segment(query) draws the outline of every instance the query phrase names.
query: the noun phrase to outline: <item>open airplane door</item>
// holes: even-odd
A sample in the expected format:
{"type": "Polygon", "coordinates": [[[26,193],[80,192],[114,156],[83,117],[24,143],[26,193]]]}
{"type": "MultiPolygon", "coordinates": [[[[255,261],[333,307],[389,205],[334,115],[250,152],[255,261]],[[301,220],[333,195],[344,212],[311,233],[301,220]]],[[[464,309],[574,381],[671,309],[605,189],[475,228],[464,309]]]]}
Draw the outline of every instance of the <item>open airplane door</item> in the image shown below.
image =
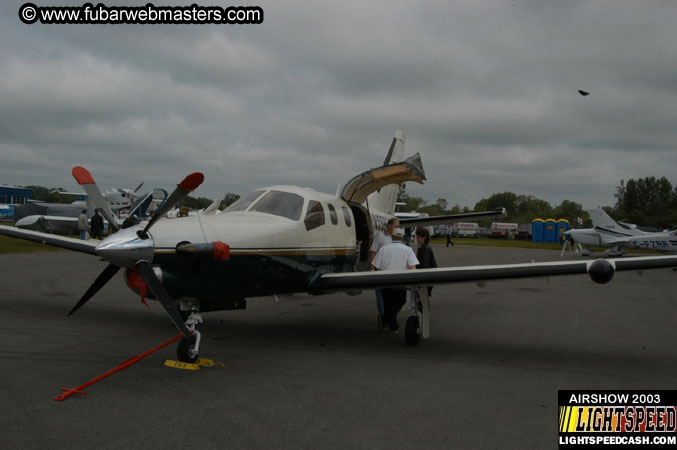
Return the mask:
{"type": "Polygon", "coordinates": [[[369,194],[377,191],[383,187],[392,184],[400,184],[405,182],[412,181],[422,184],[424,179],[426,179],[419,153],[411,157],[402,162],[383,166],[366,171],[354,177],[347,182],[341,193],[341,198],[347,202],[361,204],[365,202],[369,194]]]}

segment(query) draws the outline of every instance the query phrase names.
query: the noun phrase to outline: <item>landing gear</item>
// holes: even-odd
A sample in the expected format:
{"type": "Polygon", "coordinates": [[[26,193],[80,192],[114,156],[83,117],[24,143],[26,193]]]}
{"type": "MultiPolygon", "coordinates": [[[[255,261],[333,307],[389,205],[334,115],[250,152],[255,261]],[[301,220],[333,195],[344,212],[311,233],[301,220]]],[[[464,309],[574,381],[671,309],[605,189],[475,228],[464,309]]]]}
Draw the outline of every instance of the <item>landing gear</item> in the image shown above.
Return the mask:
{"type": "Polygon", "coordinates": [[[177,359],[182,362],[191,363],[191,364],[196,362],[199,356],[199,346],[201,338],[200,332],[196,330],[196,325],[203,322],[201,314],[197,312],[197,308],[194,307],[184,325],[190,330],[191,334],[190,338],[185,336],[180,340],[177,350],[177,359]]]}
{"type": "Polygon", "coordinates": [[[195,345],[198,338],[194,335],[189,338],[183,336],[180,341],[177,350],[177,358],[180,362],[191,363],[191,364],[196,362],[198,358],[199,354],[197,350],[195,345]]]}
{"type": "Polygon", "coordinates": [[[424,339],[430,337],[429,322],[429,303],[428,288],[425,286],[415,288],[410,291],[412,297],[409,310],[411,314],[408,318],[405,325],[405,332],[404,336],[406,345],[414,346],[419,344],[422,338],[424,339]]]}

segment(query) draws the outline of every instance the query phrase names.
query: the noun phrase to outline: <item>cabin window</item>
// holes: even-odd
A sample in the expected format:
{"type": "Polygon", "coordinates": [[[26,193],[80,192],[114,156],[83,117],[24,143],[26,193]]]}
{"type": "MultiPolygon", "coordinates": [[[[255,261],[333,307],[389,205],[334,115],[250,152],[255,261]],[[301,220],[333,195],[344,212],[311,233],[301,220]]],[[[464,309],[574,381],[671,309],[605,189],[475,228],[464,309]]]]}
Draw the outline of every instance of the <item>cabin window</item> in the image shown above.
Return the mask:
{"type": "Polygon", "coordinates": [[[323,207],[320,203],[316,201],[310,200],[308,204],[308,210],[304,220],[305,228],[309,231],[325,224],[325,219],[323,207]]]}
{"type": "Polygon", "coordinates": [[[284,217],[293,220],[299,220],[301,215],[304,199],[300,195],[287,192],[275,191],[270,191],[259,200],[256,203],[250,210],[258,212],[271,214],[284,217]]]}
{"type": "Polygon", "coordinates": [[[333,225],[337,225],[338,223],[338,218],[337,213],[333,205],[332,204],[328,204],[329,214],[331,222],[333,225]]]}
{"type": "Polygon", "coordinates": [[[347,227],[350,227],[351,225],[351,220],[350,213],[347,207],[343,206],[342,209],[345,223],[347,227]]]}
{"type": "Polygon", "coordinates": [[[258,190],[256,191],[250,192],[241,197],[236,201],[227,207],[223,212],[242,211],[246,210],[249,206],[265,192],[264,190],[258,190]]]}

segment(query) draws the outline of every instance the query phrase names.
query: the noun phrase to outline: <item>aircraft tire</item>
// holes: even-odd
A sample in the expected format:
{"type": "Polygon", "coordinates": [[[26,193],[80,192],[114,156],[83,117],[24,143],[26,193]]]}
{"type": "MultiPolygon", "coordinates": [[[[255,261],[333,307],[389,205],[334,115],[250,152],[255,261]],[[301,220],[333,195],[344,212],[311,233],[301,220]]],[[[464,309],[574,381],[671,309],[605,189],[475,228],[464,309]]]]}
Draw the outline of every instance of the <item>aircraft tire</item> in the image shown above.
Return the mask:
{"type": "Polygon", "coordinates": [[[414,315],[408,318],[406,322],[405,329],[405,344],[407,345],[414,346],[419,344],[421,336],[420,331],[420,325],[418,316],[414,315]]]}
{"type": "Polygon", "coordinates": [[[197,360],[199,355],[195,355],[191,357],[190,348],[194,345],[196,341],[196,337],[194,335],[189,338],[184,336],[179,342],[177,350],[177,359],[181,362],[189,363],[194,364],[197,360]]]}

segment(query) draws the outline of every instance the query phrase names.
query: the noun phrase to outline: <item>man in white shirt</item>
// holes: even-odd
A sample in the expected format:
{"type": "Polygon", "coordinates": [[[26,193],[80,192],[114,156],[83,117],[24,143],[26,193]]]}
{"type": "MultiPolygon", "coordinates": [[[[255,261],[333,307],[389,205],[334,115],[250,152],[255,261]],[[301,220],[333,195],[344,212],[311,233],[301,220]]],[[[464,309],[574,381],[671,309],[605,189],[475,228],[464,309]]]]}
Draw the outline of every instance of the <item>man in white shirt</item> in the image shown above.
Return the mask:
{"type": "MultiPolygon", "coordinates": [[[[404,231],[398,227],[392,233],[392,243],[384,246],[379,249],[372,262],[371,270],[415,270],[416,266],[419,262],[411,247],[404,245],[402,241],[404,237],[404,231]]],[[[396,317],[398,313],[406,301],[407,288],[382,288],[384,304],[383,316],[386,323],[392,331],[396,332],[399,328],[396,317]]]]}
{"type": "Polygon", "coordinates": [[[87,215],[87,209],[82,209],[82,211],[78,218],[78,227],[80,234],[80,239],[84,240],[88,240],[88,233],[90,229],[89,225],[89,221],[87,215]]]}
{"type": "Polygon", "coordinates": [[[399,228],[400,224],[399,219],[395,218],[391,218],[387,223],[386,229],[382,232],[378,232],[374,235],[374,239],[371,246],[370,251],[371,260],[373,260],[376,254],[381,247],[388,244],[392,243],[392,234],[395,229],[399,228]]]}
{"type": "MultiPolygon", "coordinates": [[[[399,220],[396,218],[391,218],[387,223],[386,229],[382,232],[376,232],[370,249],[370,262],[372,261],[380,248],[391,243],[392,243],[392,236],[393,230],[399,228],[399,220]]],[[[379,331],[382,330],[384,322],[384,303],[381,289],[376,289],[375,293],[377,301],[377,309],[378,313],[377,318],[379,331]]]]}

